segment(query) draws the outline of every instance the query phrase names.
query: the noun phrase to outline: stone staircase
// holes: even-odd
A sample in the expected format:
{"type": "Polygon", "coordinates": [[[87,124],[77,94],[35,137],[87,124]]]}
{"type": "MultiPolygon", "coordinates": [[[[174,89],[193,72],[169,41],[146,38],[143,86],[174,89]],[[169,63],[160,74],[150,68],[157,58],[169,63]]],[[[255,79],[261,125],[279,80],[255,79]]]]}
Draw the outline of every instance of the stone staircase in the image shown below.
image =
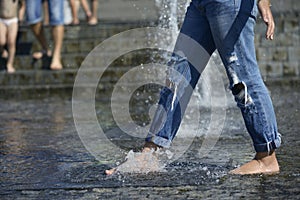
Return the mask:
{"type": "MultiPolygon", "coordinates": [[[[16,72],[13,74],[9,74],[2,68],[0,72],[0,98],[23,97],[31,97],[42,96],[55,93],[64,95],[66,92],[71,94],[77,71],[86,57],[95,47],[106,39],[119,33],[127,30],[140,27],[149,26],[149,24],[142,24],[137,22],[125,23],[116,23],[102,22],[95,26],[90,26],[86,24],[81,24],[77,26],[65,26],[64,44],[62,50],[62,60],[64,69],[59,71],[54,71],[42,69],[42,60],[34,61],[32,58],[32,52],[38,51],[40,47],[28,26],[20,26],[17,45],[17,53],[15,59],[15,64],[16,72]]],[[[133,63],[139,64],[144,57],[130,55],[117,60],[113,64],[114,68],[109,68],[104,75],[103,80],[108,83],[119,77],[128,70],[133,63]]],[[[51,28],[46,26],[45,29],[46,36],[50,41],[50,45],[52,45],[51,36],[51,28]]]]}
{"type": "MultiPolygon", "coordinates": [[[[5,70],[0,70],[0,99],[11,98],[31,98],[42,97],[51,95],[71,96],[76,75],[79,68],[84,60],[95,47],[107,39],[117,34],[131,29],[156,25],[152,22],[119,22],[103,21],[94,27],[83,23],[77,26],[65,26],[65,31],[64,44],[62,50],[62,61],[65,68],[60,71],[42,70],[42,60],[33,62],[32,56],[32,52],[38,51],[40,47],[28,26],[20,26],[19,31],[17,47],[17,54],[15,60],[16,73],[12,74],[7,74],[5,70]]],[[[256,42],[258,54],[258,58],[263,75],[267,84],[273,84],[285,85],[290,84],[295,85],[299,85],[299,76],[294,76],[298,73],[297,68],[298,64],[297,49],[293,47],[290,48],[295,56],[289,56],[289,61],[276,61],[265,58],[260,52],[261,49],[272,54],[271,50],[265,49],[263,44],[259,43],[260,39],[263,36],[258,34],[256,38],[256,42]],[[270,69],[275,69],[281,62],[285,63],[287,69],[289,64],[295,73],[287,77],[280,75],[276,76],[271,73],[267,73],[268,65],[270,69]]],[[[113,86],[121,76],[133,67],[147,62],[155,53],[153,51],[149,53],[145,52],[136,52],[125,56],[121,56],[112,63],[112,67],[107,68],[99,84],[98,89],[103,92],[109,89],[110,93],[113,86]]],[[[111,45],[111,48],[107,50],[108,54],[116,50],[121,45],[125,45],[131,42],[130,40],[136,36],[131,34],[129,41],[117,41],[111,45]]],[[[50,41],[52,47],[51,34],[51,27],[45,27],[46,36],[50,41]]],[[[144,42],[146,41],[136,37],[137,42],[144,42]]],[[[258,23],[258,30],[265,28],[260,28],[261,23],[258,23]]],[[[278,67],[278,71],[284,72],[285,71],[278,67]]],[[[281,37],[278,36],[280,45],[281,37]]],[[[0,67],[4,64],[0,61],[0,67]]],[[[156,55],[160,56],[159,51],[156,55]]]]}

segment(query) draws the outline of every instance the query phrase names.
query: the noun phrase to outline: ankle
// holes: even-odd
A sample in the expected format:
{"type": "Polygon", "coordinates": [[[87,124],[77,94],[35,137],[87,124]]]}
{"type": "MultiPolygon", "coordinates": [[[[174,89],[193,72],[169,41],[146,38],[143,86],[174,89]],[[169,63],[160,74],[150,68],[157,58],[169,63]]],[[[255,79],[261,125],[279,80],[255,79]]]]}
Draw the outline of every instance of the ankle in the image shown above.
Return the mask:
{"type": "Polygon", "coordinates": [[[254,159],[259,160],[261,160],[267,158],[275,157],[276,158],[275,154],[275,150],[273,150],[269,152],[257,152],[254,159]]]}
{"type": "Polygon", "coordinates": [[[52,55],[52,51],[49,49],[42,49],[41,51],[42,55],[46,55],[50,57],[52,55]]]}
{"type": "Polygon", "coordinates": [[[278,166],[277,157],[276,159],[275,151],[270,151],[272,152],[259,152],[256,154],[254,159],[259,161],[263,163],[266,166],[271,166],[275,167],[278,166]]]}
{"type": "Polygon", "coordinates": [[[91,11],[87,11],[86,14],[87,19],[90,19],[92,16],[92,12],[91,11]]]}

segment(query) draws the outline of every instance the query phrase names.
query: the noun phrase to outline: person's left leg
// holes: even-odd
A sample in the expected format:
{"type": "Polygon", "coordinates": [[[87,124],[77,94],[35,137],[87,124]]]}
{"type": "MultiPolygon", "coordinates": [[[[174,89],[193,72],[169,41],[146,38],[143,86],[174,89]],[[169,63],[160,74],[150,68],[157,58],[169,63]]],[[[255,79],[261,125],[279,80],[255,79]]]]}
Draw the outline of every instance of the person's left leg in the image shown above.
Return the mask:
{"type": "Polygon", "coordinates": [[[274,150],[279,147],[281,142],[281,137],[277,129],[277,125],[274,111],[271,99],[269,95],[268,91],[263,82],[256,59],[254,41],[254,29],[257,12],[256,2],[255,0],[221,1],[217,0],[206,5],[206,10],[215,42],[227,72],[230,82],[232,92],[241,111],[248,131],[252,139],[256,153],[255,159],[230,173],[242,174],[265,173],[279,172],[279,167],[274,150]]]}
{"type": "Polygon", "coordinates": [[[52,56],[52,60],[50,65],[50,69],[55,70],[59,70],[63,68],[61,61],[61,51],[63,42],[64,34],[64,1],[58,0],[52,0],[50,1],[49,2],[49,8],[50,24],[52,27],[52,34],[54,43],[54,47],[52,56]]]}
{"type": "Polygon", "coordinates": [[[80,2],[84,11],[86,15],[86,17],[87,23],[90,18],[91,18],[92,14],[89,4],[87,1],[88,0],[80,0],[80,2]]]}

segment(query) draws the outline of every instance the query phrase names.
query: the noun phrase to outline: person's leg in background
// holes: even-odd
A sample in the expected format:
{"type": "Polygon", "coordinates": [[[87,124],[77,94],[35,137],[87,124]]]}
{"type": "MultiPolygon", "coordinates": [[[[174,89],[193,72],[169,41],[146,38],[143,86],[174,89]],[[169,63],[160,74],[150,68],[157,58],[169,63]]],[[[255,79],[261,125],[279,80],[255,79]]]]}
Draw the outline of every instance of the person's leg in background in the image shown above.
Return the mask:
{"type": "Polygon", "coordinates": [[[43,0],[43,18],[44,18],[43,22],[44,20],[43,24],[45,25],[49,25],[49,9],[48,4],[49,6],[48,1],[49,0],[43,0]]]}
{"type": "Polygon", "coordinates": [[[215,43],[227,72],[228,77],[230,81],[231,89],[238,106],[242,113],[246,127],[253,141],[254,147],[256,154],[254,159],[237,169],[230,172],[232,173],[239,174],[268,173],[279,172],[279,166],[275,154],[275,149],[279,147],[281,142],[281,137],[277,129],[276,119],[271,99],[262,79],[256,59],[254,40],[254,32],[255,20],[257,12],[256,0],[250,0],[246,1],[238,0],[230,3],[226,1],[220,3],[220,1],[212,2],[205,7],[206,11],[211,28],[215,43]]]}
{"type": "Polygon", "coordinates": [[[80,0],[80,2],[84,11],[86,15],[86,17],[87,23],[92,16],[92,13],[88,2],[86,1],[88,0],[80,0]]]}
{"type": "Polygon", "coordinates": [[[64,1],[58,0],[52,0],[50,1],[49,2],[49,10],[50,24],[52,27],[52,33],[54,45],[51,64],[50,65],[50,69],[55,70],[59,70],[63,68],[61,61],[61,51],[63,43],[64,33],[64,1]]]}
{"type": "Polygon", "coordinates": [[[7,66],[7,71],[8,73],[12,73],[15,72],[14,63],[14,59],[16,51],[16,41],[18,29],[18,22],[17,18],[15,18],[16,20],[8,25],[7,28],[7,42],[8,54],[7,63],[6,68],[7,66]]]}
{"type": "Polygon", "coordinates": [[[79,3],[78,0],[69,0],[72,14],[72,20],[71,24],[74,25],[78,25],[80,22],[78,16],[79,3]]]}
{"type": "Polygon", "coordinates": [[[8,56],[8,52],[6,51],[5,46],[6,45],[8,28],[7,27],[4,23],[0,21],[0,55],[1,63],[0,61],[1,66],[0,67],[4,69],[6,66],[6,60],[8,56]]]}
{"type": "Polygon", "coordinates": [[[98,22],[98,0],[91,0],[91,16],[88,21],[88,24],[91,25],[96,25],[98,22]]]}
{"type": "Polygon", "coordinates": [[[42,4],[42,0],[26,0],[26,16],[27,22],[30,26],[33,32],[33,33],[40,44],[42,48],[42,52],[37,52],[33,54],[33,59],[39,59],[44,55],[51,57],[51,51],[48,44],[47,40],[45,36],[43,24],[42,9],[43,9],[42,4]]]}

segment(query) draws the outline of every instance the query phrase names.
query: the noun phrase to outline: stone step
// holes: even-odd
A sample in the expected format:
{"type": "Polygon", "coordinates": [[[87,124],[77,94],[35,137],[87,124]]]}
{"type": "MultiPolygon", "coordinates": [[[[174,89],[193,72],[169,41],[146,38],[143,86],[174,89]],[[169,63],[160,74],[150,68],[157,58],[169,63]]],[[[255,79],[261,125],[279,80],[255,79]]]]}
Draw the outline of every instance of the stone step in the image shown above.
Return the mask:
{"type": "MultiPolygon", "coordinates": [[[[165,77],[164,68],[154,68],[150,72],[149,68],[144,68],[144,69],[140,66],[134,68],[130,66],[111,66],[107,68],[95,67],[96,68],[80,69],[79,87],[91,87],[90,85],[94,82],[98,80],[100,88],[104,87],[110,88],[110,84],[115,85],[119,81],[121,81],[120,84],[126,84],[125,88],[119,88],[122,90],[126,90],[126,87],[132,88],[146,83],[159,83],[161,84],[165,82],[164,79],[165,77]]],[[[65,69],[57,71],[53,70],[44,70],[39,69],[35,70],[17,70],[14,74],[9,74],[3,71],[0,75],[0,88],[11,87],[33,87],[38,86],[55,87],[58,85],[73,85],[77,76],[79,71],[76,69],[65,69]]]]}
{"type": "MultiPolygon", "coordinates": [[[[74,83],[78,70],[74,69],[64,69],[60,71],[42,70],[20,70],[15,72],[14,74],[0,73],[0,99],[11,98],[33,98],[44,97],[48,95],[54,95],[71,96],[74,88],[74,83]]],[[[128,67],[116,67],[112,68],[107,68],[101,77],[95,77],[100,72],[91,70],[86,73],[87,78],[80,84],[76,85],[76,91],[82,94],[91,94],[95,87],[90,81],[90,79],[96,80],[99,79],[96,89],[96,98],[105,99],[109,100],[111,93],[116,86],[116,84],[125,73],[132,68],[128,67]]],[[[122,87],[118,87],[118,91],[127,95],[129,88],[143,87],[143,82],[142,84],[140,74],[135,73],[130,75],[134,78],[126,82],[122,82],[122,87]]],[[[146,89],[149,90],[157,90],[158,86],[152,86],[146,89]]]]}
{"type": "MultiPolygon", "coordinates": [[[[151,51],[143,50],[139,50],[134,52],[133,52],[123,55],[122,55],[111,63],[112,66],[137,66],[144,63],[150,63],[152,58],[152,60],[157,60],[160,55],[160,53],[156,51],[152,50],[151,51]]],[[[42,59],[36,60],[33,59],[31,55],[19,55],[15,57],[15,59],[14,64],[17,71],[20,70],[35,70],[42,69],[43,63],[42,59]]],[[[81,66],[83,61],[86,59],[89,54],[89,52],[69,52],[71,53],[66,53],[62,54],[62,62],[65,69],[77,69],[81,66]]],[[[110,50],[107,50],[107,52],[101,52],[100,56],[105,58],[106,57],[111,56],[111,54],[110,50]]],[[[47,61],[50,62],[50,60],[47,61]]]]}
{"type": "MultiPolygon", "coordinates": [[[[57,71],[51,70],[42,70],[18,70],[13,74],[8,74],[5,72],[0,73],[0,82],[1,88],[8,87],[20,87],[18,86],[29,87],[42,86],[44,85],[48,87],[59,85],[73,85],[75,80],[76,75],[78,70],[76,69],[65,69],[57,71]]],[[[101,82],[104,84],[116,82],[119,78],[131,68],[129,67],[111,67],[106,69],[101,78],[101,82]]],[[[94,70],[89,70],[86,74],[89,78],[95,78],[96,74],[94,70]]],[[[96,71],[99,72],[99,69],[96,71]]]]}
{"type": "MultiPolygon", "coordinates": [[[[140,22],[121,23],[115,22],[108,22],[102,21],[96,25],[91,26],[86,24],[82,24],[74,26],[69,25],[65,25],[64,28],[65,29],[64,34],[64,39],[67,40],[77,39],[81,40],[82,39],[93,38],[97,37],[98,38],[106,38],[127,30],[142,27],[149,26],[154,23],[140,22]]],[[[18,40],[23,41],[34,41],[36,40],[29,26],[25,25],[20,25],[19,30],[18,40]]],[[[51,40],[51,26],[44,26],[46,37],[51,40]]]]}
{"type": "MultiPolygon", "coordinates": [[[[102,22],[95,26],[90,26],[85,24],[81,24],[78,26],[65,26],[65,35],[62,50],[62,61],[65,69],[77,69],[81,66],[82,62],[95,47],[108,38],[124,31],[135,28],[149,26],[150,23],[108,23],[102,22]]],[[[17,53],[15,59],[15,68],[18,70],[36,70],[42,68],[42,62],[41,60],[34,62],[31,55],[34,51],[39,51],[40,47],[28,26],[21,26],[19,30],[17,49],[17,53]]],[[[145,62],[145,60],[151,56],[144,52],[141,52],[124,56],[120,55],[120,59],[114,60],[114,65],[124,66],[133,65],[137,65],[145,62]]],[[[126,45],[131,42],[128,38],[120,39],[116,40],[110,40],[111,45],[110,45],[101,53],[103,57],[108,56],[116,51],[116,47],[122,45],[126,45]]],[[[46,37],[50,40],[50,46],[52,46],[51,35],[51,28],[47,25],[45,28],[46,37]]],[[[145,42],[144,38],[138,40],[138,42],[143,43],[145,42]]],[[[135,38],[134,36],[130,38],[135,38]]]]}
{"type": "MultiPolygon", "coordinates": [[[[121,32],[131,29],[147,26],[149,26],[149,23],[114,23],[102,22],[94,26],[90,26],[86,24],[81,24],[77,26],[65,26],[64,37],[64,46],[62,49],[62,53],[75,52],[87,52],[93,49],[93,48],[104,40],[121,32]]],[[[19,29],[17,43],[17,54],[28,54],[31,52],[36,51],[40,48],[38,43],[31,30],[30,31],[30,27],[22,25],[19,29]]],[[[45,25],[45,33],[48,40],[51,46],[53,42],[52,40],[51,27],[45,25]]]]}

